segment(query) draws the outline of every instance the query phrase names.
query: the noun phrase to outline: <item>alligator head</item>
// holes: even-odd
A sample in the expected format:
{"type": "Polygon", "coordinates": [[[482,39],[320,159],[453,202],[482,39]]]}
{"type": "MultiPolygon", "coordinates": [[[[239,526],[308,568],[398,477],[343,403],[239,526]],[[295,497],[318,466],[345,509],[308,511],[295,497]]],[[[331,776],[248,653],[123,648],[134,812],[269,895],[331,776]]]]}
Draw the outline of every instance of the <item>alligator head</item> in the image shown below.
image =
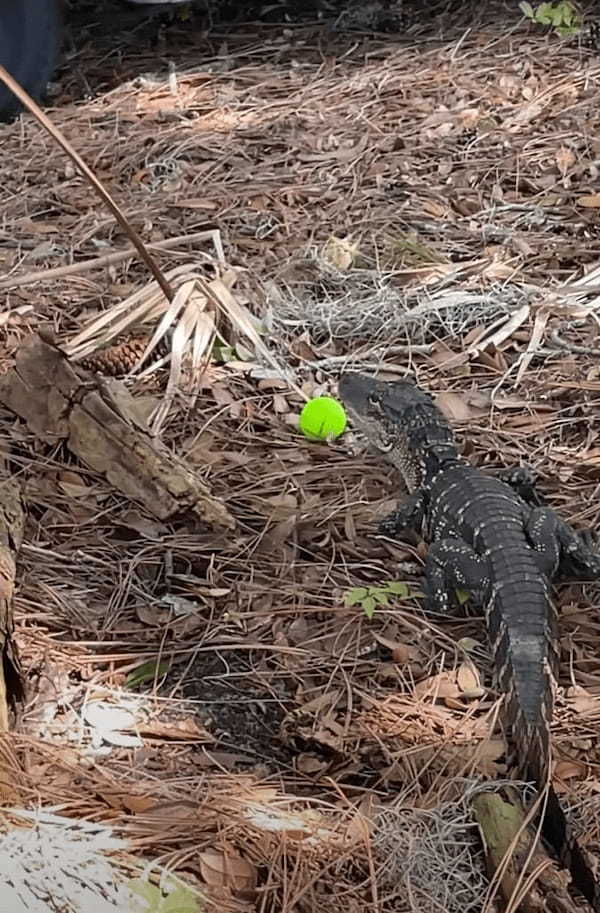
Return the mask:
{"type": "Polygon", "coordinates": [[[385,382],[364,375],[349,373],[341,377],[338,387],[339,394],[357,431],[365,437],[372,448],[381,454],[399,470],[409,491],[420,488],[444,463],[458,459],[458,455],[452,431],[429,395],[407,380],[385,382]]]}

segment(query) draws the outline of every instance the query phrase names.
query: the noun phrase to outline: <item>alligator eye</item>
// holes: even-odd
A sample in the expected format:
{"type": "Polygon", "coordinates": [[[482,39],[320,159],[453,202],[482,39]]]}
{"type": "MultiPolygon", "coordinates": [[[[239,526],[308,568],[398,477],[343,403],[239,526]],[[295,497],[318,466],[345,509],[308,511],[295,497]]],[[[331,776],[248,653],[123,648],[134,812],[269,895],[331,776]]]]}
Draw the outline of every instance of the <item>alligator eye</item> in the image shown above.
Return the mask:
{"type": "Polygon", "coordinates": [[[382,439],[379,445],[379,449],[384,453],[387,453],[393,449],[394,444],[393,439],[382,439]]]}
{"type": "Polygon", "coordinates": [[[378,395],[376,394],[370,394],[368,397],[368,401],[371,406],[378,406],[380,401],[378,395]]]}

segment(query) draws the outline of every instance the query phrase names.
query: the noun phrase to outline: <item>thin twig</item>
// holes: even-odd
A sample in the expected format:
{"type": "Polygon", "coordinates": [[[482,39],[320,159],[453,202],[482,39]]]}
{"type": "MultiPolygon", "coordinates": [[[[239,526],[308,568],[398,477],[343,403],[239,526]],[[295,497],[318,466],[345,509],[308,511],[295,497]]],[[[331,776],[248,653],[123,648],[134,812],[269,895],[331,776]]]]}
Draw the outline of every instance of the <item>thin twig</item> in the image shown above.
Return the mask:
{"type": "Polygon", "coordinates": [[[86,178],[111,212],[122,229],[130,239],[140,258],[145,264],[169,301],[173,299],[174,291],[166,280],[162,272],[151,256],[146,246],[121,209],[85,162],[60,131],[15,79],[8,72],[4,67],[0,65],[0,78],[60,146],[86,178]]]}
{"type": "MultiPolygon", "coordinates": [[[[45,270],[31,272],[18,276],[0,280],[0,289],[18,288],[33,284],[40,281],[49,281],[98,269],[121,262],[136,254],[136,250],[132,245],[122,250],[70,264],[45,270]]],[[[193,243],[214,238],[219,231],[215,229],[175,237],[152,243],[146,245],[149,250],[154,251],[170,250],[177,247],[183,243],[193,243]]],[[[218,256],[221,260],[220,244],[215,244],[218,256]]]]}

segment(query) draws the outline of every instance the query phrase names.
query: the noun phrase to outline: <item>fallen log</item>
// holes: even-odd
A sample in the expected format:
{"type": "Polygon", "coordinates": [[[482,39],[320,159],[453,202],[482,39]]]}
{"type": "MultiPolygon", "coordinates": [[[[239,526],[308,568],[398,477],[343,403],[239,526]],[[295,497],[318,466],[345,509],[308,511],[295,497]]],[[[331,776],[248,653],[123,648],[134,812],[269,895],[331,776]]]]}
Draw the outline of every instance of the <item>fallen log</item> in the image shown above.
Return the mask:
{"type": "Polygon", "coordinates": [[[187,518],[217,529],[230,530],[235,529],[235,521],[224,505],[185,463],[153,436],[135,401],[123,383],[95,375],[81,367],[72,365],[57,346],[39,336],[34,336],[18,350],[15,366],[0,381],[0,402],[26,422],[29,429],[43,440],[54,443],[63,438],[71,452],[87,466],[103,475],[112,487],[140,504],[154,516],[163,521],[187,518]]]}
{"type": "MultiPolygon", "coordinates": [[[[558,869],[557,865],[549,856],[541,843],[536,841],[536,828],[526,822],[527,814],[517,796],[510,789],[504,796],[498,793],[482,792],[475,795],[471,801],[481,834],[490,876],[497,879],[500,893],[507,905],[506,909],[523,913],[577,913],[578,908],[567,890],[567,873],[558,869]]],[[[485,910],[494,908],[486,905],[485,910]]]]}

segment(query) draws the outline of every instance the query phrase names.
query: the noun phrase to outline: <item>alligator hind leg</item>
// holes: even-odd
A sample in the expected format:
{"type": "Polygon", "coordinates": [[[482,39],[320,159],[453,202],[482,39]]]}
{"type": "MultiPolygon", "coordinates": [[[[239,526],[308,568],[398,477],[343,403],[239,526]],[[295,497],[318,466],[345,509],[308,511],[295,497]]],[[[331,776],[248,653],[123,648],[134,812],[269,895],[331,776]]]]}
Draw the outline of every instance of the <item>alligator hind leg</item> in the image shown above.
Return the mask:
{"type": "Polygon", "coordinates": [[[581,577],[589,579],[600,579],[600,553],[594,548],[592,534],[588,531],[578,533],[549,508],[533,508],[525,524],[525,532],[538,557],[538,563],[542,571],[551,577],[559,573],[561,577],[581,577]]]}
{"type": "Polygon", "coordinates": [[[425,607],[428,611],[440,614],[447,614],[451,612],[454,601],[453,597],[457,589],[465,589],[471,592],[484,590],[489,584],[487,563],[481,559],[471,547],[459,539],[446,538],[433,543],[428,550],[425,566],[425,607]]]}
{"type": "Polygon", "coordinates": [[[542,496],[536,488],[536,475],[534,470],[530,466],[522,465],[523,466],[514,467],[500,471],[496,477],[507,484],[529,505],[533,507],[538,507],[544,505],[544,500],[542,496]]]}

